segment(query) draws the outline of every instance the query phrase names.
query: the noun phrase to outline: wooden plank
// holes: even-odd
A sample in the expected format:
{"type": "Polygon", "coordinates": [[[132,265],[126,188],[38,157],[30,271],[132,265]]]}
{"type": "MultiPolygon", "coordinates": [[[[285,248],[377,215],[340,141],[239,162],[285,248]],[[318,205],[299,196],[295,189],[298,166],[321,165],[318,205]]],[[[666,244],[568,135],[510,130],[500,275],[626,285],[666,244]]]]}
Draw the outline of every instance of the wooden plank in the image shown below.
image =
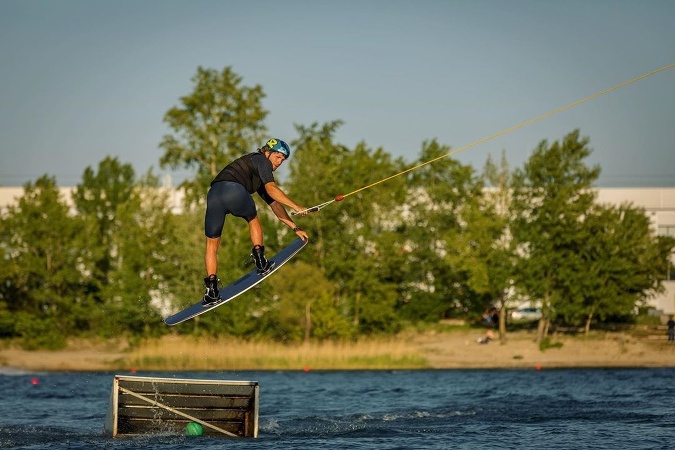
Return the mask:
{"type": "MultiPolygon", "coordinates": [[[[118,417],[129,419],[153,419],[160,418],[163,420],[178,420],[184,417],[170,411],[155,407],[150,408],[140,407],[131,407],[121,406],[118,410],[118,417]]],[[[214,409],[192,409],[184,408],[178,411],[205,421],[217,420],[230,421],[234,420],[243,421],[246,419],[246,410],[214,409]]]]}
{"type": "MultiPolygon", "coordinates": [[[[213,408],[247,408],[251,406],[252,400],[248,398],[236,397],[232,398],[226,397],[212,397],[180,396],[152,395],[151,397],[161,401],[164,404],[176,408],[188,407],[213,408]]],[[[119,395],[119,404],[131,406],[143,406],[148,404],[144,401],[122,392],[119,395]]],[[[146,393],[142,395],[148,396],[146,393]]]]}
{"type": "Polygon", "coordinates": [[[247,397],[251,396],[254,390],[254,386],[250,385],[241,386],[231,385],[222,385],[211,384],[207,385],[199,384],[190,384],[182,382],[176,383],[150,382],[138,382],[120,381],[119,385],[137,393],[144,394],[153,394],[157,393],[179,395],[221,395],[247,397]]]}
{"type": "Polygon", "coordinates": [[[185,384],[183,383],[191,384],[229,386],[242,386],[246,385],[255,386],[259,383],[255,381],[237,381],[225,380],[203,379],[185,379],[161,377],[147,377],[124,375],[116,375],[115,378],[122,382],[146,382],[166,384],[185,384]]]}
{"type": "MultiPolygon", "coordinates": [[[[185,420],[181,421],[163,421],[141,420],[128,420],[120,418],[119,423],[119,434],[128,435],[163,434],[185,434],[185,427],[190,421],[185,420]]],[[[239,423],[218,421],[210,423],[227,432],[230,437],[245,437],[243,424],[239,423]]],[[[203,427],[203,435],[212,436],[221,436],[224,434],[207,427],[203,427]]]]}

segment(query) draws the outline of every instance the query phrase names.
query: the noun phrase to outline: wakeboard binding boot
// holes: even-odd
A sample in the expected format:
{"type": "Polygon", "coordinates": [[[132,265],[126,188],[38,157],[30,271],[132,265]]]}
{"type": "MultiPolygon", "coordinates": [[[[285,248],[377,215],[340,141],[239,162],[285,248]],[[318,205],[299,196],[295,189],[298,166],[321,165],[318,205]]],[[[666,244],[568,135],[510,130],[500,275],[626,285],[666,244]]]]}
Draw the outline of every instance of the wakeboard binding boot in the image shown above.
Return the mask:
{"type": "Polygon", "coordinates": [[[220,301],[219,292],[219,283],[220,281],[215,274],[205,277],[204,281],[205,293],[203,297],[202,303],[205,307],[211,305],[220,301]]]}
{"type": "Polygon", "coordinates": [[[263,275],[267,274],[274,266],[274,262],[268,260],[265,256],[265,249],[262,245],[255,245],[252,250],[251,257],[255,263],[257,270],[258,274],[263,275]]]}

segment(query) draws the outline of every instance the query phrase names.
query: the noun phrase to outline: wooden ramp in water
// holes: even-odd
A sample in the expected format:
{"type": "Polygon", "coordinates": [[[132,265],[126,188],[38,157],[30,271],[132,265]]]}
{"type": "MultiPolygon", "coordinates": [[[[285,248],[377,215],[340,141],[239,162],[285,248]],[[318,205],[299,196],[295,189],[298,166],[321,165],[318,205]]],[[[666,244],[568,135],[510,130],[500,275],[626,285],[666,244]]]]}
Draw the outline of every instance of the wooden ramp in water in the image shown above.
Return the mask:
{"type": "Polygon", "coordinates": [[[106,433],[115,437],[148,434],[185,434],[185,428],[191,421],[202,425],[204,435],[232,437],[258,437],[259,386],[257,382],[248,381],[198,380],[115,375],[113,382],[105,428],[106,433]]]}

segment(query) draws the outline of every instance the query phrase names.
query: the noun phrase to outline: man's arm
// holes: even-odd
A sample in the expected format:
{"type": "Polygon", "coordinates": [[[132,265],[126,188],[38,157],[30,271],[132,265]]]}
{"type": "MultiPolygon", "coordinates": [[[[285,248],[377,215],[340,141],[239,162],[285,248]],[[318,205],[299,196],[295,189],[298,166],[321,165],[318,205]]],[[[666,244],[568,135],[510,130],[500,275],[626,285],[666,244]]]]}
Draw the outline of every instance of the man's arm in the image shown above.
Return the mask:
{"type": "Polygon", "coordinates": [[[273,181],[265,185],[266,191],[275,201],[269,204],[270,207],[276,216],[291,229],[301,238],[305,241],[309,240],[306,232],[298,227],[296,223],[291,218],[284,207],[284,205],[291,207],[296,211],[301,211],[307,209],[292,201],[280,188],[279,189],[273,181]]]}
{"type": "Polygon", "coordinates": [[[307,209],[303,207],[294,202],[277,186],[275,182],[269,182],[265,184],[265,189],[268,195],[277,202],[281,203],[281,204],[292,208],[297,212],[307,209]]]}

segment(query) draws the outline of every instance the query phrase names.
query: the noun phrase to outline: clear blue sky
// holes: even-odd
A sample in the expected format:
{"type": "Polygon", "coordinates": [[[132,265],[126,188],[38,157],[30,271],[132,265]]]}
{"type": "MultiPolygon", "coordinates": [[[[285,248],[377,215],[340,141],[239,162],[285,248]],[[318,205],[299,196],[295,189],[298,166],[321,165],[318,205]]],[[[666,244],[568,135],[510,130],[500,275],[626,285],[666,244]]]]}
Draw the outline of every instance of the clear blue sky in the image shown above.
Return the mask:
{"type": "MultiPolygon", "coordinates": [[[[110,155],[132,164],[139,175],[153,165],[159,174],[160,140],[169,131],[162,121],[164,113],[193,89],[191,80],[198,66],[220,70],[230,65],[248,87],[259,83],[265,92],[264,107],[270,111],[267,122],[271,135],[289,140],[296,137],[293,125],[342,119],[345,123],[335,138],[350,147],[361,141],[412,162],[419,154],[422,141],[432,138],[455,149],[675,61],[675,0],[569,0],[561,1],[491,0],[227,1],[123,0],[0,0],[0,186],[17,186],[49,173],[63,186],[79,183],[83,170],[110,155]]],[[[489,154],[498,159],[504,150],[511,167],[520,167],[541,140],[556,141],[577,127],[590,138],[593,155],[588,162],[602,165],[601,186],[675,186],[675,67],[601,97],[457,154],[455,158],[480,170],[489,154]]],[[[174,183],[186,174],[175,173],[174,183]]]]}

